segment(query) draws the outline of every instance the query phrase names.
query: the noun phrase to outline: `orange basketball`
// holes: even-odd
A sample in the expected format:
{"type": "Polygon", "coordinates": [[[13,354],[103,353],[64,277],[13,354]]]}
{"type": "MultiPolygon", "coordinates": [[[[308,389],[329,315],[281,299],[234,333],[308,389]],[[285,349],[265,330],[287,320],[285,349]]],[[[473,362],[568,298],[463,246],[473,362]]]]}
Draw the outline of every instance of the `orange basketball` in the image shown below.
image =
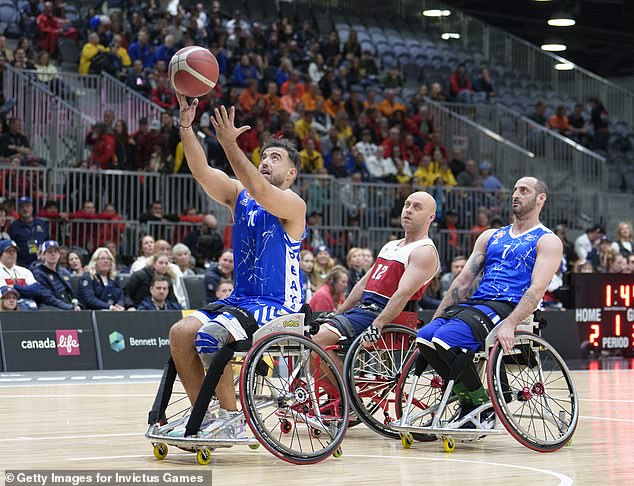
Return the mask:
{"type": "Polygon", "coordinates": [[[218,80],[219,74],[219,65],[214,55],[206,48],[195,46],[190,46],[179,50],[170,60],[169,69],[168,73],[173,86],[179,92],[188,97],[199,97],[204,95],[211,91],[215,86],[218,80]]]}

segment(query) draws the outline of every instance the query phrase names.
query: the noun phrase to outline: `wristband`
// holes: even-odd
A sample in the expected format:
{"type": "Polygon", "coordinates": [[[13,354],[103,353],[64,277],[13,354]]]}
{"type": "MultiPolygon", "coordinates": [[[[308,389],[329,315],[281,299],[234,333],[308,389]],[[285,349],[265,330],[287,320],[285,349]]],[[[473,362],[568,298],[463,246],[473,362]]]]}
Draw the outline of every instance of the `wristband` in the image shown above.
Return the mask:
{"type": "Polygon", "coordinates": [[[179,128],[183,130],[188,130],[192,129],[192,125],[194,124],[190,124],[189,126],[184,126],[180,124],[179,123],[179,128]]]}

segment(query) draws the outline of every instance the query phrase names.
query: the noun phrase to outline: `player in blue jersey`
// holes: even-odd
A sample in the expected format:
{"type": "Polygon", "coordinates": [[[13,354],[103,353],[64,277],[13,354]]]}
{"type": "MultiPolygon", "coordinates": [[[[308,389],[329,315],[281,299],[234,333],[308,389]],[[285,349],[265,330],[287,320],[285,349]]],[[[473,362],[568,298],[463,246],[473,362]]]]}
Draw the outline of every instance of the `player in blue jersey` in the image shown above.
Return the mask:
{"type": "MultiPolygon", "coordinates": [[[[513,224],[497,229],[486,230],[478,237],[473,251],[461,273],[456,277],[430,322],[418,331],[417,340],[422,357],[447,381],[452,365],[461,354],[468,350],[477,351],[481,349],[486,336],[494,327],[498,327],[497,340],[506,352],[513,348],[515,327],[538,308],[548,285],[561,263],[563,249],[560,239],[540,223],[539,216],[548,196],[548,189],[544,182],[533,177],[523,177],[517,181],[513,190],[512,201],[513,224]],[[471,296],[472,286],[482,270],[483,276],[478,288],[471,296]]],[[[459,376],[453,391],[460,397],[463,414],[488,401],[488,396],[472,364],[469,364],[459,376]]]]}
{"type": "MultiPolygon", "coordinates": [[[[177,93],[180,106],[180,132],[187,162],[193,175],[210,197],[229,208],[233,212],[234,291],[229,297],[203,308],[175,324],[170,331],[171,354],[179,376],[192,404],[195,402],[205,377],[204,371],[223,348],[237,342],[250,340],[253,329],[241,309],[260,326],[282,314],[299,311],[302,305],[299,259],[300,246],[306,232],[306,206],[304,201],[289,188],[298,175],[300,161],[298,152],[288,140],[272,140],[263,145],[262,160],[258,169],[251,163],[235,141],[249,126],[235,127],[235,108],[220,107],[211,118],[219,142],[223,148],[238,180],[231,179],[222,171],[209,167],[204,153],[192,128],[198,100],[189,105],[185,97],[177,93]],[[227,305],[226,310],[209,309],[215,304],[227,305]]],[[[199,431],[207,436],[214,435],[237,409],[231,365],[227,364],[214,390],[220,405],[220,412],[216,418],[207,413],[199,431]]],[[[182,434],[185,429],[175,430],[168,435],[182,434]]]]}

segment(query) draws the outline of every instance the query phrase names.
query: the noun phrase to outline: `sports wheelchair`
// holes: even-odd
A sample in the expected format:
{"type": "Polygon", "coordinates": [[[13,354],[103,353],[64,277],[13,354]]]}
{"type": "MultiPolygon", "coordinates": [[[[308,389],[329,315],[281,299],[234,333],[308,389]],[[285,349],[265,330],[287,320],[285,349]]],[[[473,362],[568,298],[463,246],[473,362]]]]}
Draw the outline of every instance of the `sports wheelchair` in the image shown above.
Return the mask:
{"type": "Polygon", "coordinates": [[[393,431],[399,433],[403,447],[410,448],[415,440],[425,441],[442,438],[444,451],[451,452],[455,449],[457,439],[466,442],[481,439],[488,435],[509,433],[524,446],[539,452],[554,452],[570,442],[578,422],[579,408],[577,392],[567,365],[557,352],[539,333],[547,323],[536,315],[518,326],[513,349],[506,354],[495,340],[496,330],[491,331],[486,338],[484,351],[465,354],[473,362],[490,395],[490,401],[465,414],[461,414],[458,398],[452,391],[455,376],[459,375],[459,370],[452,369],[447,384],[430,368],[423,369],[425,363],[418,351],[411,355],[397,384],[395,409],[398,419],[387,426],[393,431]],[[492,408],[504,428],[490,428],[485,416],[492,408]]]}
{"type": "Polygon", "coordinates": [[[398,431],[393,430],[390,425],[397,417],[397,408],[396,389],[403,371],[416,351],[416,320],[412,320],[406,324],[390,324],[385,326],[377,342],[367,342],[363,333],[356,338],[349,346],[341,345],[341,352],[345,352],[344,369],[344,379],[351,407],[357,418],[352,417],[349,424],[350,427],[362,422],[372,430],[386,437],[398,439],[400,435],[398,431]]]}
{"type": "Polygon", "coordinates": [[[183,437],[171,437],[164,433],[179,424],[186,424],[187,430],[197,431],[206,410],[217,411],[220,407],[204,384],[194,407],[190,406],[189,399],[180,386],[172,359],[168,360],[148,421],[149,425],[145,436],[153,444],[155,457],[160,460],[167,456],[169,444],[196,454],[199,465],[209,464],[213,449],[244,445],[256,450],[261,444],[274,455],[285,461],[296,464],[311,464],[319,462],[330,456],[339,457],[342,453],[340,446],[345,434],[349,417],[349,407],[342,378],[334,363],[324,350],[310,340],[309,335],[317,331],[311,325],[310,312],[280,316],[258,329],[253,336],[253,346],[245,353],[236,353],[241,367],[239,377],[234,380],[239,389],[241,413],[224,427],[230,430],[245,418],[254,438],[228,438],[201,437],[187,434],[183,437]]]}

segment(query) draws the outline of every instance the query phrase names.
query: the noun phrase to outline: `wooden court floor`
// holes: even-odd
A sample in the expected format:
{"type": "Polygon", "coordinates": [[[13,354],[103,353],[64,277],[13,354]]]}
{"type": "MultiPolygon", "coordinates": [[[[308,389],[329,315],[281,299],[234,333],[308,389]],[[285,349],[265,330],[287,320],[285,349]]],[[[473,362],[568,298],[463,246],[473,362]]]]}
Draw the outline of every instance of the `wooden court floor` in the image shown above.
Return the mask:
{"type": "Polygon", "coordinates": [[[555,453],[542,454],[526,449],[509,436],[489,437],[478,443],[458,444],[454,453],[445,453],[440,442],[416,443],[407,451],[398,442],[382,438],[363,426],[350,429],[343,443],[343,456],[310,466],[294,466],[277,459],[263,448],[252,452],[246,447],[216,450],[209,466],[198,466],[194,455],[172,449],[166,459],[160,462],[153,457],[151,445],[143,438],[147,415],[158,381],[158,371],[145,372],[43,373],[0,373],[0,476],[3,481],[5,469],[73,469],[106,470],[111,469],[195,472],[203,468],[212,468],[214,485],[358,484],[405,485],[457,484],[461,485],[554,485],[559,484],[634,485],[634,372],[625,365],[622,369],[577,371],[573,372],[580,399],[580,421],[572,444],[555,453]]]}

